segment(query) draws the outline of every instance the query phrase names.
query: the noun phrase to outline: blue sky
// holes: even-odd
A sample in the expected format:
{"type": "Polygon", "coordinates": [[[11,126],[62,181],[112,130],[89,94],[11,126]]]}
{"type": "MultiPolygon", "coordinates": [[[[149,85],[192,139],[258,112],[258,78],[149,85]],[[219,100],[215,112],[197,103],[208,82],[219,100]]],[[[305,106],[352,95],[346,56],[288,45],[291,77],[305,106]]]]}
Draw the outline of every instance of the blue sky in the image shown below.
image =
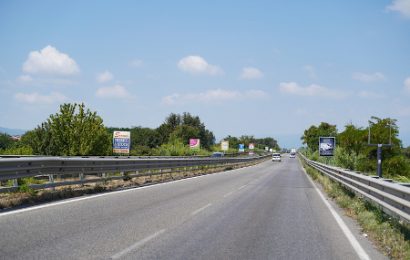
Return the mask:
{"type": "Polygon", "coordinates": [[[181,113],[186,111],[199,116],[215,134],[218,140],[229,134],[236,136],[246,134],[258,137],[272,136],[278,139],[282,147],[300,146],[299,138],[305,128],[323,121],[336,124],[341,131],[348,122],[365,127],[371,116],[397,118],[404,145],[410,145],[410,0],[312,1],[272,1],[0,1],[0,127],[31,129],[42,122],[64,102],[82,102],[102,116],[107,126],[137,126],[158,127],[170,112],[181,113]]]}

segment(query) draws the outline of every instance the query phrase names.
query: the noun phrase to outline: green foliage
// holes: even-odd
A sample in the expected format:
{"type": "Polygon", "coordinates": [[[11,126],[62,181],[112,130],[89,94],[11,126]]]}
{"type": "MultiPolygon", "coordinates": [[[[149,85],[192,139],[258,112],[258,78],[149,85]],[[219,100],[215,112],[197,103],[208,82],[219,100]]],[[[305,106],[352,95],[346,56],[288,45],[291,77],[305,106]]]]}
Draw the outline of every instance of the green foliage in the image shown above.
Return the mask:
{"type": "Polygon", "coordinates": [[[27,146],[21,146],[17,147],[13,147],[6,149],[4,149],[0,150],[0,154],[5,155],[31,155],[33,154],[33,150],[31,147],[27,146]]]}
{"type": "Polygon", "coordinates": [[[6,149],[10,148],[13,144],[13,141],[9,135],[5,133],[0,133],[0,149],[6,149]]]}
{"type": "Polygon", "coordinates": [[[198,116],[193,116],[189,113],[185,112],[181,115],[172,113],[166,118],[164,123],[157,128],[157,131],[159,135],[160,142],[164,144],[168,142],[171,138],[176,139],[174,138],[180,139],[183,143],[188,144],[190,138],[197,138],[201,140],[201,147],[208,149],[215,143],[215,138],[212,132],[207,129],[198,116]]]}
{"type": "Polygon", "coordinates": [[[84,155],[105,155],[110,152],[111,144],[111,138],[104,126],[102,118],[95,113],[85,108],[84,104],[64,104],[60,106],[60,112],[50,116],[48,119],[35,129],[25,134],[22,138],[22,142],[28,144],[33,150],[34,154],[67,156],[84,155]]]}
{"type": "MultiPolygon", "coordinates": [[[[304,132],[302,139],[309,149],[305,151],[309,158],[318,161],[335,165],[352,170],[368,173],[375,174],[377,165],[377,146],[368,146],[368,139],[369,127],[364,129],[350,124],[346,125],[344,131],[337,135],[336,147],[334,157],[330,159],[319,157],[317,151],[317,144],[319,136],[327,135],[332,136],[335,132],[337,127],[326,123],[321,123],[318,127],[312,126],[304,132]]],[[[384,176],[398,180],[405,180],[410,179],[410,148],[403,149],[401,141],[398,137],[399,131],[397,124],[397,120],[389,118],[382,119],[377,117],[372,117],[369,122],[370,128],[370,142],[373,144],[387,144],[391,142],[392,147],[383,147],[382,151],[383,161],[382,165],[384,176]]]]}
{"type": "Polygon", "coordinates": [[[319,126],[316,126],[312,125],[309,129],[305,130],[303,135],[300,139],[304,142],[302,143],[305,144],[313,151],[317,151],[318,149],[319,137],[326,137],[330,136],[335,137],[337,136],[337,132],[336,125],[332,125],[328,123],[324,122],[321,122],[319,126]]]}

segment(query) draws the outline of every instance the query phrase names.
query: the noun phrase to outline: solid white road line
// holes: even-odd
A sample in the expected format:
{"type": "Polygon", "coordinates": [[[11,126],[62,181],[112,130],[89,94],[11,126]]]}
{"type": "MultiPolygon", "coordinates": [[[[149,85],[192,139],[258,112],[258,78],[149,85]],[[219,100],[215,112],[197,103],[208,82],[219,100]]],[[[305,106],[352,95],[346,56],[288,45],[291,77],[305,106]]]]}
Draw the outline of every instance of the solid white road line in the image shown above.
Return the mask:
{"type": "Polygon", "coordinates": [[[113,259],[118,259],[129,253],[134,250],[138,249],[139,248],[148,242],[166,231],[166,229],[163,229],[159,231],[139,241],[134,244],[115,254],[110,258],[113,259]]]}
{"type": "Polygon", "coordinates": [[[207,208],[211,206],[213,204],[211,203],[208,204],[192,212],[191,215],[193,216],[197,214],[207,208]]]}
{"type": "Polygon", "coordinates": [[[240,187],[237,189],[240,190],[246,187],[248,185],[244,185],[240,187]]]}
{"type": "Polygon", "coordinates": [[[319,189],[318,189],[313,181],[302,166],[300,167],[307,176],[310,182],[316,191],[323,202],[327,207],[338,224],[341,229],[360,259],[363,260],[370,260],[369,256],[362,247],[357,240],[350,230],[336,211],[325,198],[324,196],[319,189]]]}

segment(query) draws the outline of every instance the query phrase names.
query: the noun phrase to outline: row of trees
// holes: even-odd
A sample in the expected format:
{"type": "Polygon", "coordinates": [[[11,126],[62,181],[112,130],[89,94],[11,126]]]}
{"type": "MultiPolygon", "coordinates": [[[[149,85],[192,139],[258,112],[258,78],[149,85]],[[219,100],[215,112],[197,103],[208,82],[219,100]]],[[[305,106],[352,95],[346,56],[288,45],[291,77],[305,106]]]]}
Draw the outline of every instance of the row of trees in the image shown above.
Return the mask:
{"type": "MultiPolygon", "coordinates": [[[[131,155],[188,155],[194,153],[207,154],[211,151],[220,149],[219,145],[215,144],[215,136],[205,125],[198,116],[194,116],[189,113],[177,114],[171,113],[159,127],[155,128],[140,127],[122,128],[105,127],[102,118],[96,113],[86,108],[84,104],[67,104],[60,105],[60,111],[50,116],[47,120],[32,130],[23,135],[20,141],[13,141],[7,134],[0,134],[0,152],[4,154],[27,154],[63,156],[106,155],[112,155],[112,134],[114,130],[131,131],[131,155]],[[190,138],[197,138],[201,140],[201,152],[189,150],[188,144],[190,138]]],[[[229,136],[225,139],[230,142],[230,147],[237,148],[239,143],[249,144],[254,142],[258,148],[263,149],[267,146],[279,149],[277,142],[274,138],[266,138],[258,139],[250,136],[233,137],[229,136]]]]}
{"type": "Polygon", "coordinates": [[[386,175],[393,178],[402,178],[398,176],[410,177],[410,147],[403,148],[402,143],[398,136],[399,130],[396,119],[386,118],[371,117],[368,127],[358,127],[352,124],[347,124],[342,132],[338,132],[336,125],[323,122],[317,126],[312,126],[305,130],[301,139],[307,146],[307,152],[312,159],[320,160],[318,153],[318,141],[320,136],[332,136],[336,137],[336,144],[335,156],[331,159],[330,163],[346,168],[363,172],[375,173],[376,169],[377,147],[368,145],[369,137],[369,126],[370,128],[370,142],[373,144],[386,144],[391,142],[392,146],[383,148],[383,170],[386,175]]]}

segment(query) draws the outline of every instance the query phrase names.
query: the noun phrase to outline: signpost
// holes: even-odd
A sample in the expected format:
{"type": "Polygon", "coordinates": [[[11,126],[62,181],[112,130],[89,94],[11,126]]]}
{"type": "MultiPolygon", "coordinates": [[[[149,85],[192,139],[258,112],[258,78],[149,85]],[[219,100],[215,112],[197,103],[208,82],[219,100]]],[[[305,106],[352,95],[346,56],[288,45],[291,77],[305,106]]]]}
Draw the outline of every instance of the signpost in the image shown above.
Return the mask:
{"type": "Polygon", "coordinates": [[[191,149],[199,150],[200,148],[200,139],[195,139],[191,138],[189,141],[189,145],[191,149]]]}
{"type": "Polygon", "coordinates": [[[113,134],[113,153],[116,154],[129,154],[130,148],[130,132],[128,131],[114,131],[113,134]]]}
{"type": "Polygon", "coordinates": [[[335,145],[336,145],[335,137],[319,137],[319,155],[322,156],[334,156],[335,145]]]}
{"type": "Polygon", "coordinates": [[[387,144],[373,144],[370,142],[371,130],[371,126],[370,128],[371,123],[369,120],[368,144],[368,146],[377,146],[377,174],[379,178],[382,178],[382,148],[385,147],[392,147],[391,134],[391,123],[390,121],[389,128],[389,143],[387,144]]]}

